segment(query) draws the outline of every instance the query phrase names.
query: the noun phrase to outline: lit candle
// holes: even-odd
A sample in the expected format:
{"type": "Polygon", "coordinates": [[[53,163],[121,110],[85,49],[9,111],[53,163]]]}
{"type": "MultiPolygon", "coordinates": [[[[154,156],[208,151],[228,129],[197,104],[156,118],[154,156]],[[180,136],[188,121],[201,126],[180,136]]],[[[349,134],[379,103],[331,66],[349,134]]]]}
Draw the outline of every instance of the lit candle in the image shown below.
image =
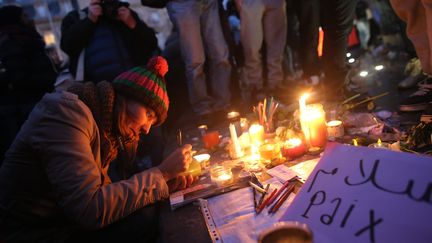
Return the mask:
{"type": "Polygon", "coordinates": [[[383,142],[379,139],[378,139],[377,143],[373,143],[368,146],[369,147],[375,148],[386,149],[390,149],[390,145],[389,143],[383,142]]]}
{"type": "Polygon", "coordinates": [[[264,138],[264,127],[260,125],[256,124],[254,124],[250,126],[249,131],[250,140],[251,144],[260,144],[263,142],[264,138]]]}
{"type": "Polygon", "coordinates": [[[300,138],[291,138],[284,143],[283,150],[283,155],[286,157],[292,158],[296,158],[303,155],[305,152],[305,147],[300,138]]]}
{"type": "Polygon", "coordinates": [[[310,94],[306,93],[300,97],[299,104],[299,111],[300,113],[305,110],[306,106],[306,99],[310,96],[308,95],[310,94]]]}
{"type": "Polygon", "coordinates": [[[328,138],[331,139],[342,137],[344,134],[344,129],[342,123],[342,121],[338,120],[333,120],[329,122],[328,121],[327,126],[328,138]]]}
{"type": "Polygon", "coordinates": [[[351,139],[353,140],[353,144],[354,146],[358,146],[358,144],[357,139],[351,139]]]}
{"type": "Polygon", "coordinates": [[[233,149],[234,147],[233,154],[233,159],[239,158],[243,156],[243,155],[239,141],[237,136],[236,129],[234,125],[235,124],[230,123],[229,127],[232,143],[233,149]]]}
{"type": "Polygon", "coordinates": [[[310,104],[312,105],[307,105],[305,109],[301,112],[300,117],[300,121],[303,133],[304,133],[307,144],[312,147],[322,147],[326,144],[327,136],[327,129],[325,119],[325,113],[321,104],[310,104]]]}

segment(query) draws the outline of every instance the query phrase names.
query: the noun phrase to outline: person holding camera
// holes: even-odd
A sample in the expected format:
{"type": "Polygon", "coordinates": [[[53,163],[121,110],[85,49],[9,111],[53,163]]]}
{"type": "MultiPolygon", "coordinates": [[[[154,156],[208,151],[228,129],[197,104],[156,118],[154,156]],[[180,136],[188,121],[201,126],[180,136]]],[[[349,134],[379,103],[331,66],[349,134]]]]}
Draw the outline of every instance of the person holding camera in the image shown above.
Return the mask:
{"type": "Polygon", "coordinates": [[[62,33],[61,40],[61,48],[70,57],[70,69],[72,74],[74,74],[77,81],[91,81],[96,83],[104,80],[111,82],[118,74],[135,66],[145,64],[158,50],[157,41],[155,32],[139,19],[138,14],[129,8],[129,3],[116,0],[91,0],[89,6],[79,11],[75,10],[67,14],[62,23],[61,29],[62,33]]]}

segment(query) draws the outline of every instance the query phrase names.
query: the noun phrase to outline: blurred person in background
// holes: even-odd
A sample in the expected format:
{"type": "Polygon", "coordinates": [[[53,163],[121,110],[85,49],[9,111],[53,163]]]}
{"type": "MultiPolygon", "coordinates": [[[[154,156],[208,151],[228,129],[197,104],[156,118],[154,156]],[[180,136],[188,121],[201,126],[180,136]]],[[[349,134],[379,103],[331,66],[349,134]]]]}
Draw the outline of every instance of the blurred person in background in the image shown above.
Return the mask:
{"type": "Polygon", "coordinates": [[[56,77],[56,72],[53,65],[45,51],[45,44],[42,36],[38,33],[32,20],[27,17],[22,7],[11,5],[0,7],[0,112],[0,164],[3,159],[5,152],[12,142],[17,133],[36,103],[40,100],[44,93],[51,91],[56,77]]]}

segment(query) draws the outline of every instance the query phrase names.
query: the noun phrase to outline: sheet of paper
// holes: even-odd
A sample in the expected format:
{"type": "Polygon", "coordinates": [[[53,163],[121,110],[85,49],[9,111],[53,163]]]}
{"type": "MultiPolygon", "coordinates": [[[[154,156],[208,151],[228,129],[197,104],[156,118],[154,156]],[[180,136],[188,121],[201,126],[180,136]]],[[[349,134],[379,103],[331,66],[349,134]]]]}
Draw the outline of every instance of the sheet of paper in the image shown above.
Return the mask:
{"type": "MultiPolygon", "coordinates": [[[[208,199],[208,204],[213,220],[224,243],[236,243],[240,242],[245,243],[251,242],[256,243],[259,235],[263,230],[278,222],[283,213],[288,207],[296,195],[292,193],[275,214],[268,214],[269,208],[265,208],[259,215],[255,214],[252,189],[248,187],[208,199]]],[[[271,183],[271,187],[276,187],[282,185],[275,179],[270,179],[263,184],[271,183]]]]}
{"type": "Polygon", "coordinates": [[[307,224],[312,229],[315,243],[328,242],[414,242],[419,243],[432,241],[431,221],[432,217],[432,157],[372,148],[351,146],[332,143],[328,145],[323,156],[299,192],[292,204],[285,213],[281,220],[286,221],[299,221],[307,224]]]}
{"type": "Polygon", "coordinates": [[[289,167],[300,179],[303,183],[308,179],[309,175],[310,175],[317,164],[320,158],[315,158],[317,159],[308,160],[300,163],[293,166],[289,167]]]}
{"type": "Polygon", "coordinates": [[[282,183],[286,182],[286,181],[291,179],[296,176],[296,173],[292,170],[286,166],[282,164],[283,165],[279,165],[268,170],[266,172],[273,177],[276,178],[282,183]]]}

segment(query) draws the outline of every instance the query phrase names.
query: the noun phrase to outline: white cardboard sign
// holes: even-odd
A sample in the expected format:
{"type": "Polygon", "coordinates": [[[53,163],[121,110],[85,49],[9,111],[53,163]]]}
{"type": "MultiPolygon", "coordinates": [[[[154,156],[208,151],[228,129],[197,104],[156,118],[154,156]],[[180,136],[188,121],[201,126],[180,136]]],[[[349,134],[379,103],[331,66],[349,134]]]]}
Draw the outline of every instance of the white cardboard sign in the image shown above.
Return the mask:
{"type": "Polygon", "coordinates": [[[323,156],[293,202],[282,217],[280,221],[299,221],[307,224],[314,233],[314,243],[330,242],[432,242],[432,157],[423,156],[387,150],[336,144],[332,143],[328,145],[323,156]]]}

